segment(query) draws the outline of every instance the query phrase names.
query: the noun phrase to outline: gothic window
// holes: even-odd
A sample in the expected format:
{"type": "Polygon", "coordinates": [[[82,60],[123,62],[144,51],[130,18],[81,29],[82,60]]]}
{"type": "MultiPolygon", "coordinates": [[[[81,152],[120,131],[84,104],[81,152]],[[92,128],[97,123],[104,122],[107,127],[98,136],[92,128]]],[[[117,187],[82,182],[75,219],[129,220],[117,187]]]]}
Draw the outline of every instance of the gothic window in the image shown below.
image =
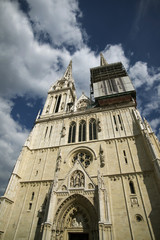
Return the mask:
{"type": "Polygon", "coordinates": [[[76,172],[75,170],[71,176],[70,181],[70,187],[76,188],[83,187],[84,187],[85,183],[85,177],[83,172],[79,170],[76,170],[76,172]]]}
{"type": "Polygon", "coordinates": [[[31,201],[34,199],[34,192],[32,192],[31,201]]]}
{"type": "Polygon", "coordinates": [[[124,149],[123,152],[123,153],[126,165],[128,163],[126,153],[124,149]]]}
{"type": "Polygon", "coordinates": [[[50,139],[52,131],[53,126],[51,126],[49,136],[50,139]]]}
{"type": "Polygon", "coordinates": [[[92,118],[91,117],[89,124],[89,139],[92,140],[97,139],[97,133],[96,120],[92,118]]]}
{"type": "Polygon", "coordinates": [[[30,211],[32,207],[32,203],[29,203],[29,209],[30,211]]]}
{"type": "Polygon", "coordinates": [[[77,152],[73,157],[72,162],[73,164],[78,160],[83,164],[86,169],[90,164],[92,160],[92,159],[91,155],[87,152],[77,152]]]}
{"type": "Polygon", "coordinates": [[[76,123],[75,122],[71,122],[69,129],[68,143],[72,143],[75,142],[76,130],[76,123]]]}
{"type": "Polygon", "coordinates": [[[79,141],[81,142],[82,141],[86,141],[86,121],[84,120],[82,120],[79,125],[79,141]]]}
{"type": "Polygon", "coordinates": [[[116,84],[115,79],[110,79],[106,82],[108,83],[108,88],[110,93],[114,93],[119,91],[118,90],[116,84]]]}
{"type": "Polygon", "coordinates": [[[122,131],[123,129],[121,118],[119,114],[118,113],[118,118],[121,129],[122,131]]]}
{"type": "Polygon", "coordinates": [[[56,114],[59,110],[59,108],[61,100],[61,96],[60,94],[57,98],[56,105],[55,112],[56,114]]]}
{"type": "Polygon", "coordinates": [[[125,91],[124,85],[122,79],[120,78],[116,80],[116,84],[118,89],[118,92],[121,92],[125,91]]]}
{"type": "Polygon", "coordinates": [[[135,194],[135,190],[134,185],[132,181],[129,182],[130,190],[131,194],[135,194]]]}
{"type": "Polygon", "coordinates": [[[117,123],[116,118],[115,114],[114,116],[113,114],[113,118],[115,126],[116,131],[118,131],[117,123]]]}
{"type": "Polygon", "coordinates": [[[45,136],[46,137],[48,131],[48,127],[46,127],[45,136]]]}

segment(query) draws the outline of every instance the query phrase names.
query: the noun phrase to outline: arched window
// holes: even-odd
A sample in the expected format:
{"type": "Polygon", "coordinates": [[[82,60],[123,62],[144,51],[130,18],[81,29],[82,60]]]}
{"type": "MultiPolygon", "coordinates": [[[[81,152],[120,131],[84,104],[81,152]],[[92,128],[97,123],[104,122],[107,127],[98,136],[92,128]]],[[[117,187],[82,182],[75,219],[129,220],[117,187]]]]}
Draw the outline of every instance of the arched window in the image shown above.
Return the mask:
{"type": "Polygon", "coordinates": [[[46,128],[45,134],[45,138],[46,138],[48,130],[48,125],[46,128]]]}
{"type": "Polygon", "coordinates": [[[56,104],[55,112],[56,114],[59,110],[60,103],[61,99],[61,95],[59,95],[57,99],[56,104]]]}
{"type": "Polygon", "coordinates": [[[89,138],[90,140],[97,139],[97,133],[96,120],[92,118],[91,117],[89,124],[89,138]]]}
{"type": "Polygon", "coordinates": [[[32,192],[31,201],[33,201],[34,197],[34,192],[32,192]]]}
{"type": "Polygon", "coordinates": [[[51,137],[51,133],[52,133],[53,126],[51,126],[49,135],[49,139],[51,137]]]}
{"type": "Polygon", "coordinates": [[[81,142],[82,141],[86,141],[86,121],[84,120],[82,120],[79,125],[79,141],[81,142]]]}
{"type": "Polygon", "coordinates": [[[71,122],[69,130],[68,143],[72,143],[75,142],[76,130],[76,123],[75,122],[71,122]]]}
{"type": "Polygon", "coordinates": [[[135,194],[135,190],[134,185],[132,181],[129,182],[130,190],[131,194],[135,194]]]}

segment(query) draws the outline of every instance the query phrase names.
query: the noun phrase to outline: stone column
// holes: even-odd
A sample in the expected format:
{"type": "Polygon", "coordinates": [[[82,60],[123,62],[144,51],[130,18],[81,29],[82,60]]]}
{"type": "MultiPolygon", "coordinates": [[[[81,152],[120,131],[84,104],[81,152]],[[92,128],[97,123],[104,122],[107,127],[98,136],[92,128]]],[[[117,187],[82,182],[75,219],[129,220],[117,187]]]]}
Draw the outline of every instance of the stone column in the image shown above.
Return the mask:
{"type": "Polygon", "coordinates": [[[49,204],[49,208],[48,213],[47,220],[43,225],[43,231],[42,240],[50,240],[51,238],[51,234],[53,221],[55,216],[57,204],[57,196],[55,190],[56,186],[54,184],[52,191],[49,204]]]}
{"type": "Polygon", "coordinates": [[[98,189],[99,207],[99,240],[112,240],[111,225],[109,209],[108,197],[107,194],[102,177],[100,176],[100,172],[98,172],[98,189]]]}

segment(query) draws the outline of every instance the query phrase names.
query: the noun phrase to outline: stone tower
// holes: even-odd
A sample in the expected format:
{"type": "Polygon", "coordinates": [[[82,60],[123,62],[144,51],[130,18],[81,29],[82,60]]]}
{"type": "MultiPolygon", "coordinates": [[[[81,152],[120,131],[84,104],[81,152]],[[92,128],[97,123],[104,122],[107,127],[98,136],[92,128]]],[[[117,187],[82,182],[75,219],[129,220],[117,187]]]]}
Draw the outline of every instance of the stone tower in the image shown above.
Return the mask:
{"type": "Polygon", "coordinates": [[[151,128],[145,119],[142,119],[136,107],[136,92],[126,71],[121,62],[108,64],[101,53],[100,66],[91,69],[91,99],[84,94],[77,100],[72,72],[72,61],[69,65],[63,77],[51,86],[42,113],[37,116],[34,127],[22,149],[21,153],[17,161],[5,193],[0,200],[0,239],[7,240],[107,240],[156,240],[160,239],[160,148],[159,143],[151,128]]]}

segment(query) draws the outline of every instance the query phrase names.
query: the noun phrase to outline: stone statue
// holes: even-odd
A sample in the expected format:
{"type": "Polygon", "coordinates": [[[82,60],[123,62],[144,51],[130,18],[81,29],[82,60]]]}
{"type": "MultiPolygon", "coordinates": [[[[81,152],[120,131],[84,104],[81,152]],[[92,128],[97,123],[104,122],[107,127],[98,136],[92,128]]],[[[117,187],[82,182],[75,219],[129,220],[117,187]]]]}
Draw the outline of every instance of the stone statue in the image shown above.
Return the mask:
{"type": "Polygon", "coordinates": [[[78,188],[79,187],[84,187],[85,183],[85,180],[83,172],[82,172],[78,170],[76,171],[72,174],[72,175],[70,179],[70,187],[78,188]]]}
{"type": "Polygon", "coordinates": [[[59,157],[57,159],[56,168],[56,172],[60,170],[61,157],[59,154],[59,157]]]}
{"type": "Polygon", "coordinates": [[[105,159],[102,148],[101,147],[100,145],[99,157],[100,155],[100,166],[103,167],[105,166],[105,159]]]}

